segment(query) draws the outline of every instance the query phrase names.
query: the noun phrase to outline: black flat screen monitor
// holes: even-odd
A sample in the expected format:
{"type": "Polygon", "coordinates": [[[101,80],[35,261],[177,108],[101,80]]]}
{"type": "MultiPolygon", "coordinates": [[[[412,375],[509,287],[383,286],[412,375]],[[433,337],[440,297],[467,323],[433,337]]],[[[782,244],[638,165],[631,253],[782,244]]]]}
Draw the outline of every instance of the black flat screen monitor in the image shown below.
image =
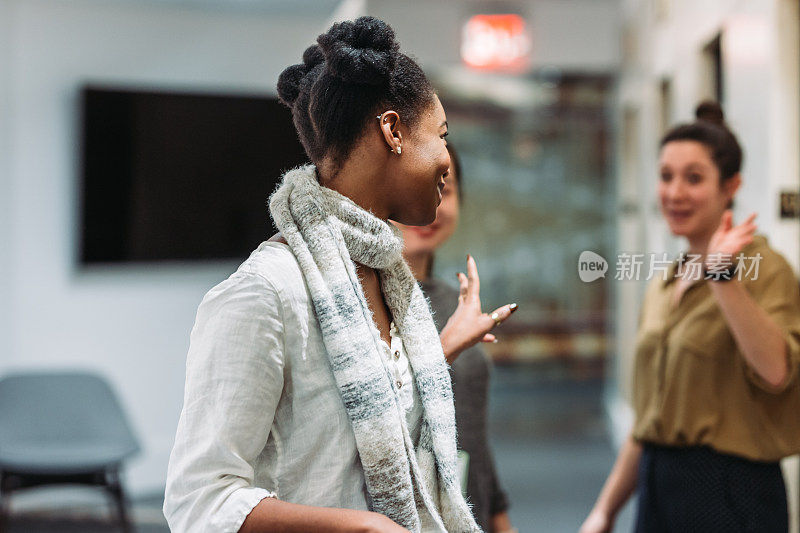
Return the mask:
{"type": "Polygon", "coordinates": [[[82,90],[83,137],[82,141],[81,240],[80,260],[81,264],[201,260],[241,259],[275,232],[268,211],[267,202],[283,171],[308,161],[294,129],[290,112],[275,97],[124,90],[90,86],[82,90]]]}

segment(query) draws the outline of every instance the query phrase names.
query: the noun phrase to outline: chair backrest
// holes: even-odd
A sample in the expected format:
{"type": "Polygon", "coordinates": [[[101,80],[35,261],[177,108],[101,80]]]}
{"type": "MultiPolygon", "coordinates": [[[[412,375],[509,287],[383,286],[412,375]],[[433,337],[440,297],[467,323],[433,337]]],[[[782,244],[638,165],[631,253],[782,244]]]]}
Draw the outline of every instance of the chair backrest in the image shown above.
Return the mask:
{"type": "Polygon", "coordinates": [[[119,445],[128,445],[133,449],[138,449],[138,445],[116,396],[106,381],[97,375],[86,372],[32,372],[7,375],[0,380],[0,447],[29,442],[40,442],[53,439],[61,443],[86,442],[113,442],[119,445]]]}

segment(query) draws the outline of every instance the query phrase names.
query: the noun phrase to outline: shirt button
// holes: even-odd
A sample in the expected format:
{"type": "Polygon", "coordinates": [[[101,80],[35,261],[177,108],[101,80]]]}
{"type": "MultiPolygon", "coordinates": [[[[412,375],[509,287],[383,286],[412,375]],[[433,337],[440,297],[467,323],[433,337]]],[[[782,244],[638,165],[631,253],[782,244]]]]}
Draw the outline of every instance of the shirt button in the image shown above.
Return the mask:
{"type": "Polygon", "coordinates": [[[396,384],[398,388],[398,389],[402,388],[403,383],[402,382],[401,380],[397,380],[396,383],[396,384]]]}
{"type": "Polygon", "coordinates": [[[394,352],[394,356],[395,360],[398,360],[400,358],[400,354],[399,350],[397,350],[394,352]]]}

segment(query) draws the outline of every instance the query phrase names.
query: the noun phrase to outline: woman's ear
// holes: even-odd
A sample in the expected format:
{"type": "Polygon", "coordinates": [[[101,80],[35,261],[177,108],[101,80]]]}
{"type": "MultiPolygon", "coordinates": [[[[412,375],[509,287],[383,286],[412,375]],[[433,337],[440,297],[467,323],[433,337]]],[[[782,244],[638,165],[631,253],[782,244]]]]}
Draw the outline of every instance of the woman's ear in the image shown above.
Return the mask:
{"type": "Polygon", "coordinates": [[[398,155],[402,154],[402,135],[400,131],[400,118],[397,112],[390,110],[385,112],[378,117],[381,131],[384,139],[390,150],[398,155]]]}
{"type": "Polygon", "coordinates": [[[731,202],[741,185],[742,181],[740,173],[737,173],[723,183],[723,188],[726,195],[729,199],[731,202]]]}

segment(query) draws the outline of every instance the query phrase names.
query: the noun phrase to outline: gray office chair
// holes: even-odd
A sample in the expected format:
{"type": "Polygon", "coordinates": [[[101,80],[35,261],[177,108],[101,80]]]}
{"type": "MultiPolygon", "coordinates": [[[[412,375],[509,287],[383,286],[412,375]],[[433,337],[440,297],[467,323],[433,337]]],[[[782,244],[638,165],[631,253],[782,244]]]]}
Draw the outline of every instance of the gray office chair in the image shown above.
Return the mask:
{"type": "Polygon", "coordinates": [[[16,490],[43,485],[70,483],[102,486],[114,500],[121,527],[126,532],[132,531],[126,508],[126,500],[119,473],[123,461],[138,451],[139,446],[115,395],[105,380],[91,373],[66,372],[62,373],[18,373],[0,378],[0,533],[4,528],[4,522],[8,514],[9,493],[16,490]]]}

